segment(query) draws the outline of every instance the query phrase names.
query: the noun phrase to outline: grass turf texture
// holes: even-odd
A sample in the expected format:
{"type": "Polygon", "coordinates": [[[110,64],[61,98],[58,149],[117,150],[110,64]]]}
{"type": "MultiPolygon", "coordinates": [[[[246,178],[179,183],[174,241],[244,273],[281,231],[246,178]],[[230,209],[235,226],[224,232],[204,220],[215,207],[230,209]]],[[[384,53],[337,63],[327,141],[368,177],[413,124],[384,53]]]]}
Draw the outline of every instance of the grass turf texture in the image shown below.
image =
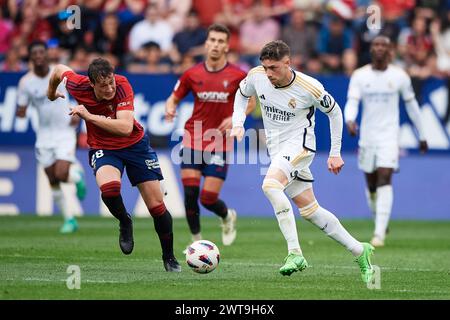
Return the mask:
{"type": "MultiPolygon", "coordinates": [[[[152,219],[134,219],[135,248],[131,255],[125,257],[121,252],[118,243],[118,222],[114,219],[95,217],[79,218],[80,229],[76,234],[62,235],[57,232],[63,219],[56,217],[21,216],[17,217],[0,217],[0,299],[221,299],[293,300],[308,299],[450,299],[450,222],[396,221],[391,222],[387,246],[376,250],[372,262],[381,268],[381,289],[369,290],[361,280],[359,270],[350,253],[305,220],[297,220],[303,252],[311,267],[288,277],[281,276],[278,271],[286,254],[286,245],[275,219],[253,218],[239,218],[238,223],[238,238],[231,247],[222,247],[219,220],[213,217],[202,217],[202,235],[217,244],[221,253],[221,260],[218,268],[212,273],[204,275],[193,273],[186,264],[181,253],[190,239],[186,221],[182,219],[174,219],[175,253],[182,266],[182,273],[166,273],[162,265],[159,241],[153,227],[152,219]],[[66,286],[68,265],[79,265],[81,272],[81,290],[69,290],[66,286]]],[[[372,222],[368,220],[343,220],[344,226],[357,238],[366,241],[371,238],[372,222]]]]}

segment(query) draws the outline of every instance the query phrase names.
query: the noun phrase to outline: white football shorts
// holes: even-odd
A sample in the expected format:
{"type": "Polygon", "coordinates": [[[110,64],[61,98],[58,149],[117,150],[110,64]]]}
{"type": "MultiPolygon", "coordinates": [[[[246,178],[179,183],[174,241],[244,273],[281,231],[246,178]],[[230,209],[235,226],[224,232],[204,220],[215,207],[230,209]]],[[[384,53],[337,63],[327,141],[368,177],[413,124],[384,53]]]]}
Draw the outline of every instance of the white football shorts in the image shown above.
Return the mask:
{"type": "Polygon", "coordinates": [[[358,152],[358,168],[366,173],[373,173],[378,168],[391,168],[397,170],[399,166],[399,146],[394,144],[389,145],[369,146],[360,146],[358,152]]]}
{"type": "Polygon", "coordinates": [[[76,162],[76,157],[75,153],[76,147],[76,141],[75,137],[72,139],[65,139],[64,143],[60,143],[56,146],[47,147],[45,146],[40,146],[35,148],[35,153],[37,161],[45,168],[49,167],[58,160],[63,160],[71,162],[76,162]]]}
{"type": "Polygon", "coordinates": [[[313,176],[309,168],[310,165],[314,159],[315,153],[303,148],[302,143],[287,141],[280,145],[277,151],[272,151],[270,168],[277,168],[284,172],[288,179],[288,183],[284,191],[291,198],[293,198],[300,194],[304,191],[312,187],[312,182],[314,181],[313,176]]]}

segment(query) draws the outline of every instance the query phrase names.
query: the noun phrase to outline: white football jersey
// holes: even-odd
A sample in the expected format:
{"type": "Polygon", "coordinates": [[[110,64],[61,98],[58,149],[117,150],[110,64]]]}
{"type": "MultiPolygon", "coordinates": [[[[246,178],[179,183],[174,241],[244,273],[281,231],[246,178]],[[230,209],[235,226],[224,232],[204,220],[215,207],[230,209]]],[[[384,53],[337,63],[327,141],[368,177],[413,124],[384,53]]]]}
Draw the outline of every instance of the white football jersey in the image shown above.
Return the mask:
{"type": "Polygon", "coordinates": [[[251,69],[246,78],[241,81],[240,86],[240,90],[241,94],[247,97],[257,95],[260,102],[269,153],[273,154],[276,147],[288,140],[298,142],[307,150],[315,151],[316,145],[314,130],[315,122],[315,111],[317,107],[323,112],[330,112],[335,107],[336,103],[331,95],[326,92],[322,84],[314,78],[300,72],[292,70],[293,77],[290,83],[283,87],[275,87],[269,80],[262,66],[251,69]]]}
{"type": "Polygon", "coordinates": [[[69,125],[71,120],[69,104],[69,97],[67,92],[63,83],[59,85],[57,90],[65,95],[65,99],[59,98],[54,101],[50,101],[47,97],[47,90],[52,69],[51,67],[49,73],[44,77],[39,77],[31,70],[20,79],[18,88],[17,103],[20,106],[31,106],[37,109],[39,125],[36,135],[36,147],[55,147],[68,136],[72,138],[76,135],[75,128],[69,125]]]}
{"type": "Polygon", "coordinates": [[[359,146],[371,146],[390,143],[398,145],[400,124],[399,119],[399,95],[401,94],[405,102],[416,98],[411,83],[411,79],[403,69],[390,64],[386,70],[374,70],[371,65],[367,65],[354,71],[351,77],[348,92],[347,99],[356,99],[362,101],[362,116],[360,128],[360,133],[359,146]]]}

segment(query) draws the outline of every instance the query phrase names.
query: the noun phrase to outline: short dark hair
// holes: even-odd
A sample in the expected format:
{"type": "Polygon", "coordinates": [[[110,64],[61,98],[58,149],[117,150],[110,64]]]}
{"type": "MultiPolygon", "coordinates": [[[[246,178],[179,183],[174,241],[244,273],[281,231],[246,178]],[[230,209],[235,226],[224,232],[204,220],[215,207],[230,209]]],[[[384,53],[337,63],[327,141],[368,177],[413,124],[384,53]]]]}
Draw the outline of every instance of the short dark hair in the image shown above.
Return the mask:
{"type": "Polygon", "coordinates": [[[231,34],[229,29],[225,25],[216,23],[215,23],[211,25],[210,25],[207,30],[207,36],[208,38],[211,31],[212,31],[224,33],[227,35],[227,40],[229,40],[231,34]]]}
{"type": "Polygon", "coordinates": [[[277,40],[267,43],[262,49],[260,55],[260,61],[266,60],[266,59],[278,61],[285,57],[286,56],[290,56],[290,49],[288,45],[284,42],[281,40],[277,40]]]}
{"type": "Polygon", "coordinates": [[[33,48],[35,47],[42,46],[47,50],[48,48],[47,44],[43,41],[39,40],[33,40],[28,46],[28,55],[30,55],[33,48]]]}
{"type": "Polygon", "coordinates": [[[91,63],[88,68],[88,76],[90,81],[94,84],[95,84],[95,82],[101,78],[105,78],[114,73],[114,69],[108,60],[107,60],[103,58],[95,58],[91,63]]]}

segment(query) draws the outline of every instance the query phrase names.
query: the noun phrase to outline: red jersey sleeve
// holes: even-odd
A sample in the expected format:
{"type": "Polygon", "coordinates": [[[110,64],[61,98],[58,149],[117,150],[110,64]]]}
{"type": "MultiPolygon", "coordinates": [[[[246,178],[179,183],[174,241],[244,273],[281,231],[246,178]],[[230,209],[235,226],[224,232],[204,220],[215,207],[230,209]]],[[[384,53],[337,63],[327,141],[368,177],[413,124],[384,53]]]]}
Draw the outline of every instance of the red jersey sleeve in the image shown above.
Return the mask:
{"type": "Polygon", "coordinates": [[[77,100],[86,94],[87,93],[85,92],[90,90],[90,86],[88,77],[83,75],[80,75],[72,71],[67,71],[62,74],[63,81],[65,81],[66,88],[69,93],[77,100]]]}
{"type": "Polygon", "coordinates": [[[116,86],[117,106],[116,111],[120,111],[127,110],[133,111],[134,109],[134,94],[131,86],[129,82],[125,79],[121,79],[121,81],[116,81],[116,86]]]}
{"type": "Polygon", "coordinates": [[[182,99],[191,91],[191,82],[189,74],[189,72],[185,72],[180,78],[175,85],[173,93],[177,99],[181,100],[182,99]]]}

